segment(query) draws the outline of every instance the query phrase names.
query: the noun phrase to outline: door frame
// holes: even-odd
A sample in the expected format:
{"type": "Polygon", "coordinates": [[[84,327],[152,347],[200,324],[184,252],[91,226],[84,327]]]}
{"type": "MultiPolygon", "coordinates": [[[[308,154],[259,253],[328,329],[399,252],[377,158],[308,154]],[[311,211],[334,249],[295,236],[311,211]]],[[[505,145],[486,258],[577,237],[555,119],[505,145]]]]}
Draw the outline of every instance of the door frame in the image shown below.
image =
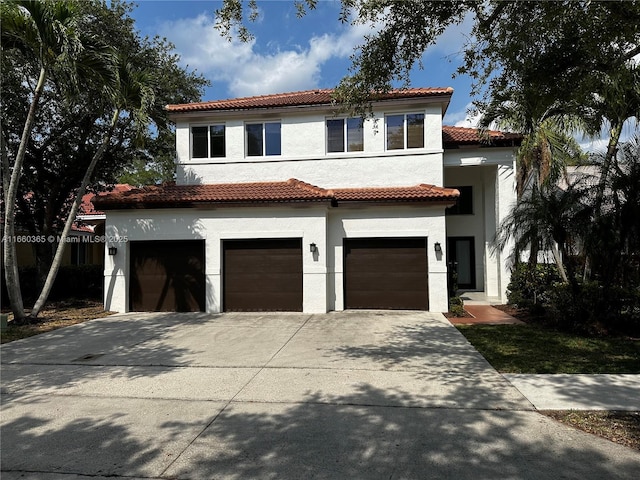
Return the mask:
{"type": "Polygon", "coordinates": [[[475,236],[451,236],[447,238],[447,263],[448,267],[452,262],[458,263],[457,258],[456,241],[470,241],[470,269],[471,283],[462,284],[457,280],[457,288],[463,290],[475,290],[477,287],[476,273],[475,256],[475,236]]]}

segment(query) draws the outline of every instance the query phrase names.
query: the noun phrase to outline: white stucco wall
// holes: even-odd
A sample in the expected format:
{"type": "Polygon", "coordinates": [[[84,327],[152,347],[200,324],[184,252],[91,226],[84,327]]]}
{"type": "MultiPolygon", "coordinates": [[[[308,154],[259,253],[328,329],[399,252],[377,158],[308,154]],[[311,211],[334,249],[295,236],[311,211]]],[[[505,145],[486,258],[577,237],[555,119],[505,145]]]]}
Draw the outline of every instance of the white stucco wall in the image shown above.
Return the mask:
{"type": "Polygon", "coordinates": [[[126,238],[127,242],[118,243],[118,254],[114,257],[105,256],[105,308],[113,311],[124,312],[128,311],[129,242],[147,240],[172,240],[205,239],[206,312],[219,313],[222,307],[222,239],[276,238],[302,238],[303,250],[303,310],[310,313],[326,312],[326,256],[313,256],[308,249],[309,243],[317,243],[320,252],[326,252],[326,207],[290,208],[225,208],[214,210],[177,209],[155,210],[137,210],[137,219],[132,216],[130,211],[116,211],[108,213],[106,229],[108,237],[126,238]]]}
{"type": "Polygon", "coordinates": [[[271,161],[261,161],[254,163],[243,162],[236,164],[223,163],[194,166],[182,165],[178,166],[178,175],[179,183],[233,183],[281,181],[294,178],[325,188],[373,187],[388,186],[411,186],[423,183],[437,185],[442,185],[442,153],[418,154],[407,155],[335,157],[271,161]]]}
{"type": "Polygon", "coordinates": [[[343,238],[386,237],[428,237],[429,303],[431,311],[447,311],[446,270],[444,256],[437,258],[432,246],[437,240],[445,249],[445,228],[442,213],[444,207],[374,207],[329,209],[325,206],[303,207],[224,208],[208,210],[182,209],[150,210],[136,210],[137,218],[128,211],[112,211],[107,216],[106,234],[118,249],[117,256],[105,256],[105,309],[126,313],[129,307],[128,289],[129,267],[129,242],[148,240],[172,240],[205,239],[206,312],[216,313],[222,311],[222,241],[226,239],[283,238],[301,238],[303,259],[303,311],[310,313],[322,313],[327,311],[344,309],[343,279],[342,274],[343,238]],[[312,242],[318,246],[318,254],[312,254],[307,246],[312,242]]]}
{"type": "Polygon", "coordinates": [[[278,156],[254,157],[245,157],[244,118],[235,113],[178,121],[176,127],[177,169],[177,184],[246,182],[251,181],[281,181],[292,177],[317,185],[326,187],[409,186],[421,183],[442,185],[442,113],[440,104],[425,104],[391,108],[374,112],[373,117],[365,120],[363,126],[364,152],[326,153],[326,120],[334,117],[332,112],[292,113],[285,115],[265,115],[252,117],[250,122],[271,121],[281,121],[282,154],[278,156]],[[425,148],[416,149],[385,151],[385,115],[394,113],[425,113],[425,148]],[[226,154],[225,158],[190,159],[190,127],[196,125],[221,124],[226,124],[226,154]]]}
{"type": "Polygon", "coordinates": [[[450,215],[446,217],[447,237],[474,237],[475,277],[477,291],[485,290],[485,275],[486,269],[484,264],[486,259],[485,253],[486,237],[485,224],[488,220],[485,213],[486,205],[493,205],[492,199],[486,197],[493,189],[493,181],[487,185],[487,177],[495,173],[495,166],[475,166],[463,168],[446,168],[444,174],[445,186],[471,186],[473,194],[473,214],[450,215]]]}
{"type": "Polygon", "coordinates": [[[329,310],[344,310],[343,238],[378,238],[427,237],[429,301],[429,311],[442,312],[448,311],[445,225],[444,218],[444,207],[440,206],[427,207],[421,206],[408,206],[406,207],[381,207],[373,208],[341,207],[329,211],[328,245],[330,249],[327,262],[328,274],[329,310]],[[443,250],[442,254],[436,255],[433,245],[439,241],[443,250]]]}
{"type": "Polygon", "coordinates": [[[493,244],[498,225],[508,215],[516,201],[515,180],[515,149],[503,148],[482,148],[449,150],[444,154],[445,174],[445,186],[460,186],[469,185],[473,187],[474,195],[474,215],[447,216],[447,236],[475,236],[476,289],[485,292],[487,296],[506,303],[506,289],[510,280],[510,267],[509,256],[513,248],[510,242],[502,252],[495,251],[493,244]]]}

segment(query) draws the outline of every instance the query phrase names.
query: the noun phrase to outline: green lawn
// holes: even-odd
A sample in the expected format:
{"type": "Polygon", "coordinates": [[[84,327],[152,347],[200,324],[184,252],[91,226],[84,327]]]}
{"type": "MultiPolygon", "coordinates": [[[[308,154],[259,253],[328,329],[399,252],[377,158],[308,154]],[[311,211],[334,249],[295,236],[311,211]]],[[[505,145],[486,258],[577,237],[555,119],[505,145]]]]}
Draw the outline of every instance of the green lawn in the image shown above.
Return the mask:
{"type": "Polygon", "coordinates": [[[572,334],[558,332],[533,325],[498,325],[494,326],[474,325],[461,325],[456,326],[469,341],[487,360],[495,368],[502,373],[527,373],[531,374],[554,373],[583,373],[587,374],[604,373],[640,373],[640,341],[614,337],[600,338],[593,338],[572,334]]]}

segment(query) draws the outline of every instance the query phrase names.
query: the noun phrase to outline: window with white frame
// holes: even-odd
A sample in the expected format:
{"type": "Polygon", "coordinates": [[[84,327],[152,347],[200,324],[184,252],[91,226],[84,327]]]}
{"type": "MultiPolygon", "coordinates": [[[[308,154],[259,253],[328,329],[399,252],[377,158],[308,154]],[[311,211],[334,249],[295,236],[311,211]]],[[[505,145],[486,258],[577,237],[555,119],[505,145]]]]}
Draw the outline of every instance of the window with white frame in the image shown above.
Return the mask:
{"type": "Polygon", "coordinates": [[[344,119],[329,119],[326,121],[327,135],[327,152],[331,153],[340,152],[358,152],[364,150],[363,133],[363,122],[361,118],[348,118],[344,119]]]}
{"type": "Polygon", "coordinates": [[[266,156],[281,155],[281,122],[269,122],[267,123],[253,123],[245,125],[246,137],[246,148],[247,156],[266,156]]]}
{"type": "Polygon", "coordinates": [[[209,126],[191,126],[191,133],[192,158],[204,158],[225,157],[225,125],[211,125],[209,126]]]}
{"type": "Polygon", "coordinates": [[[386,121],[386,146],[387,150],[409,149],[418,148],[424,148],[424,114],[420,113],[412,113],[408,114],[400,114],[388,115],[385,117],[386,121]]]}

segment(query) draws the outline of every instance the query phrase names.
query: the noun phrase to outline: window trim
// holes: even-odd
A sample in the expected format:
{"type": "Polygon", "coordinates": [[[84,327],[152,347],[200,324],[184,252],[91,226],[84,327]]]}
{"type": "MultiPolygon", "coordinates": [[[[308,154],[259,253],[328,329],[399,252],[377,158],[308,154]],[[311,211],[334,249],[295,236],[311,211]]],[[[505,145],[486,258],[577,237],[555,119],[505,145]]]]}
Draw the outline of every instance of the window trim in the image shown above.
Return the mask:
{"type": "Polygon", "coordinates": [[[425,111],[407,111],[409,112],[385,113],[384,118],[384,147],[386,152],[393,152],[415,150],[425,149],[427,144],[425,136],[426,130],[425,124],[426,116],[425,111]],[[398,117],[402,115],[403,143],[403,148],[389,148],[389,141],[388,118],[391,117],[398,117]],[[408,117],[414,115],[422,115],[422,146],[416,147],[408,147],[409,139],[408,117]]]}
{"type": "Polygon", "coordinates": [[[361,153],[365,151],[364,138],[364,119],[357,117],[334,117],[325,119],[325,149],[327,154],[361,153]],[[329,121],[342,121],[342,143],[343,149],[331,151],[329,148],[329,121]],[[361,143],[362,148],[358,150],[349,150],[349,120],[356,120],[360,123],[361,143]]]}
{"type": "Polygon", "coordinates": [[[211,123],[207,124],[193,124],[189,125],[190,156],[189,158],[193,160],[200,160],[213,159],[226,158],[227,154],[227,132],[226,123],[211,123]],[[206,149],[207,147],[207,156],[203,157],[194,157],[194,140],[193,129],[195,128],[206,128],[207,136],[206,149]],[[223,155],[211,156],[211,127],[223,127],[223,146],[224,150],[223,155]]]}
{"type": "Polygon", "coordinates": [[[244,123],[245,158],[274,157],[282,156],[282,120],[271,120],[269,121],[265,120],[263,121],[250,122],[248,121],[244,123]],[[262,140],[262,150],[261,155],[249,155],[249,139],[247,129],[248,125],[261,125],[262,140]],[[267,138],[266,125],[268,124],[275,124],[279,125],[279,153],[275,154],[267,154],[267,138]]]}

